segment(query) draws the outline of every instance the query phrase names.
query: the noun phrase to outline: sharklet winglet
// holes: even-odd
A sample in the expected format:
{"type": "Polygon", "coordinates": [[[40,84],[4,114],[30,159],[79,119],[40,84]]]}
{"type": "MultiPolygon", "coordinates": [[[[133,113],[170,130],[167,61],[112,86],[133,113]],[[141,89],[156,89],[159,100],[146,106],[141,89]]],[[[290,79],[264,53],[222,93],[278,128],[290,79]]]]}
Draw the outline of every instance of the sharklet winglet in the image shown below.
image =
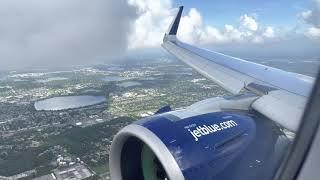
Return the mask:
{"type": "Polygon", "coordinates": [[[177,33],[180,21],[183,9],[183,6],[181,6],[180,5],[179,10],[169,29],[168,31],[168,35],[176,35],[177,33]]]}

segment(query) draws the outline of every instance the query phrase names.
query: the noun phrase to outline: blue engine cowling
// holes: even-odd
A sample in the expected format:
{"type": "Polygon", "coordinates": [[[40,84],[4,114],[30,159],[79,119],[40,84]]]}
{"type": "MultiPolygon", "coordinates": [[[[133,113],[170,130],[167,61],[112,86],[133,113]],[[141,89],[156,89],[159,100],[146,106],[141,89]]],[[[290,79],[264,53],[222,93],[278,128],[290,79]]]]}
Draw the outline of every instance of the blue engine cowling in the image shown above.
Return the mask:
{"type": "Polygon", "coordinates": [[[121,179],[125,180],[130,179],[141,180],[146,179],[150,180],[155,179],[187,180],[238,179],[267,179],[271,178],[283,151],[286,147],[289,141],[275,124],[261,116],[250,114],[252,113],[237,111],[230,111],[226,112],[218,112],[210,113],[184,118],[180,118],[171,113],[158,114],[135,122],[124,128],[116,135],[112,144],[110,158],[110,164],[111,178],[114,180],[121,179]],[[148,155],[146,147],[154,154],[148,155]],[[152,161],[155,165],[147,162],[153,157],[152,161]],[[154,171],[153,174],[145,171],[154,171]]]}

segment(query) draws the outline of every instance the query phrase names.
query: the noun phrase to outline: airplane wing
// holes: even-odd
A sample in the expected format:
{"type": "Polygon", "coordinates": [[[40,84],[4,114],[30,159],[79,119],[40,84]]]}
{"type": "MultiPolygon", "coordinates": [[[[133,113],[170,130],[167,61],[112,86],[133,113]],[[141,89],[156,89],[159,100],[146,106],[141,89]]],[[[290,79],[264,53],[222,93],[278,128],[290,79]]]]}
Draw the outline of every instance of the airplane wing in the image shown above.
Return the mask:
{"type": "Polygon", "coordinates": [[[275,68],[251,62],[241,59],[226,55],[221,53],[195,47],[186,43],[179,41],[176,35],[179,25],[183,9],[182,5],[164,37],[162,47],[175,56],[197,71],[201,74],[210,79],[228,91],[234,94],[238,94],[244,91],[248,91],[257,95],[257,99],[251,104],[252,109],[253,109],[286,128],[292,131],[297,131],[304,109],[306,103],[313,86],[313,78],[299,74],[288,72],[275,68]]]}

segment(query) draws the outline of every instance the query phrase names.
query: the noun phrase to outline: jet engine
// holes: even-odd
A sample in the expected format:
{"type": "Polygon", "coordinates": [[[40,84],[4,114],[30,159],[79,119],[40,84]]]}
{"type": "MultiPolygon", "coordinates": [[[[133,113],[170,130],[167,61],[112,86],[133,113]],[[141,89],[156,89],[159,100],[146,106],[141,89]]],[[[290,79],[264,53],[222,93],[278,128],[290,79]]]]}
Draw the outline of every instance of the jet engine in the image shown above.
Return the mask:
{"type": "Polygon", "coordinates": [[[172,111],[169,107],[167,112],[162,112],[135,122],[125,127],[115,135],[111,148],[109,165],[112,180],[158,180],[162,179],[181,180],[244,179],[270,179],[278,165],[285,148],[290,144],[290,141],[285,135],[280,127],[276,124],[250,109],[250,104],[255,100],[255,96],[251,95],[242,95],[229,98],[215,98],[204,100],[182,110],[172,111]]]}

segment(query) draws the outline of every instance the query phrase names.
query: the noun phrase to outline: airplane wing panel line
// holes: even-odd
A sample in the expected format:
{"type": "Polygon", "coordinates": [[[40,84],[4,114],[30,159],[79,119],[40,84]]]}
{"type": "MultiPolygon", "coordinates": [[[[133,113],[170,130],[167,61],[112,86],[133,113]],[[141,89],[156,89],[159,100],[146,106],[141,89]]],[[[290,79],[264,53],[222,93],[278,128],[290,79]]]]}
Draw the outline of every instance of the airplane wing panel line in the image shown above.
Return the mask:
{"type": "Polygon", "coordinates": [[[211,61],[197,53],[190,51],[171,42],[168,42],[162,45],[177,57],[193,68],[201,74],[216,82],[216,83],[232,93],[237,94],[244,88],[261,96],[252,103],[252,108],[257,111],[290,130],[295,131],[298,129],[300,121],[306,101],[306,97],[291,92],[269,84],[266,82],[257,80],[248,75],[245,75],[238,71],[230,68],[229,69],[217,63],[211,61]],[[258,94],[255,90],[259,90],[258,94]]]}
{"type": "MultiPolygon", "coordinates": [[[[312,81],[306,81],[299,76],[295,73],[291,73],[283,71],[279,69],[274,68],[250,62],[244,60],[219,53],[210,51],[203,49],[197,48],[179,41],[176,41],[174,44],[178,47],[182,48],[203,58],[209,61],[224,67],[226,67],[234,71],[252,78],[261,83],[263,83],[275,88],[284,90],[289,92],[295,94],[302,96],[307,97],[311,91],[312,87],[312,81]]],[[[252,82],[244,82],[248,84],[252,82]]]]}
{"type": "Polygon", "coordinates": [[[167,49],[170,49],[174,54],[176,56],[180,59],[182,60],[191,67],[198,71],[199,73],[212,80],[213,80],[219,85],[223,87],[227,90],[234,94],[237,94],[244,88],[245,84],[245,80],[242,79],[244,78],[238,78],[242,76],[240,73],[234,72],[233,73],[228,69],[218,64],[215,64],[197,54],[193,53],[190,52],[185,49],[178,46],[175,46],[171,43],[169,43],[163,46],[167,49]],[[208,66],[215,69],[214,71],[206,71],[206,70],[208,66]]]}

